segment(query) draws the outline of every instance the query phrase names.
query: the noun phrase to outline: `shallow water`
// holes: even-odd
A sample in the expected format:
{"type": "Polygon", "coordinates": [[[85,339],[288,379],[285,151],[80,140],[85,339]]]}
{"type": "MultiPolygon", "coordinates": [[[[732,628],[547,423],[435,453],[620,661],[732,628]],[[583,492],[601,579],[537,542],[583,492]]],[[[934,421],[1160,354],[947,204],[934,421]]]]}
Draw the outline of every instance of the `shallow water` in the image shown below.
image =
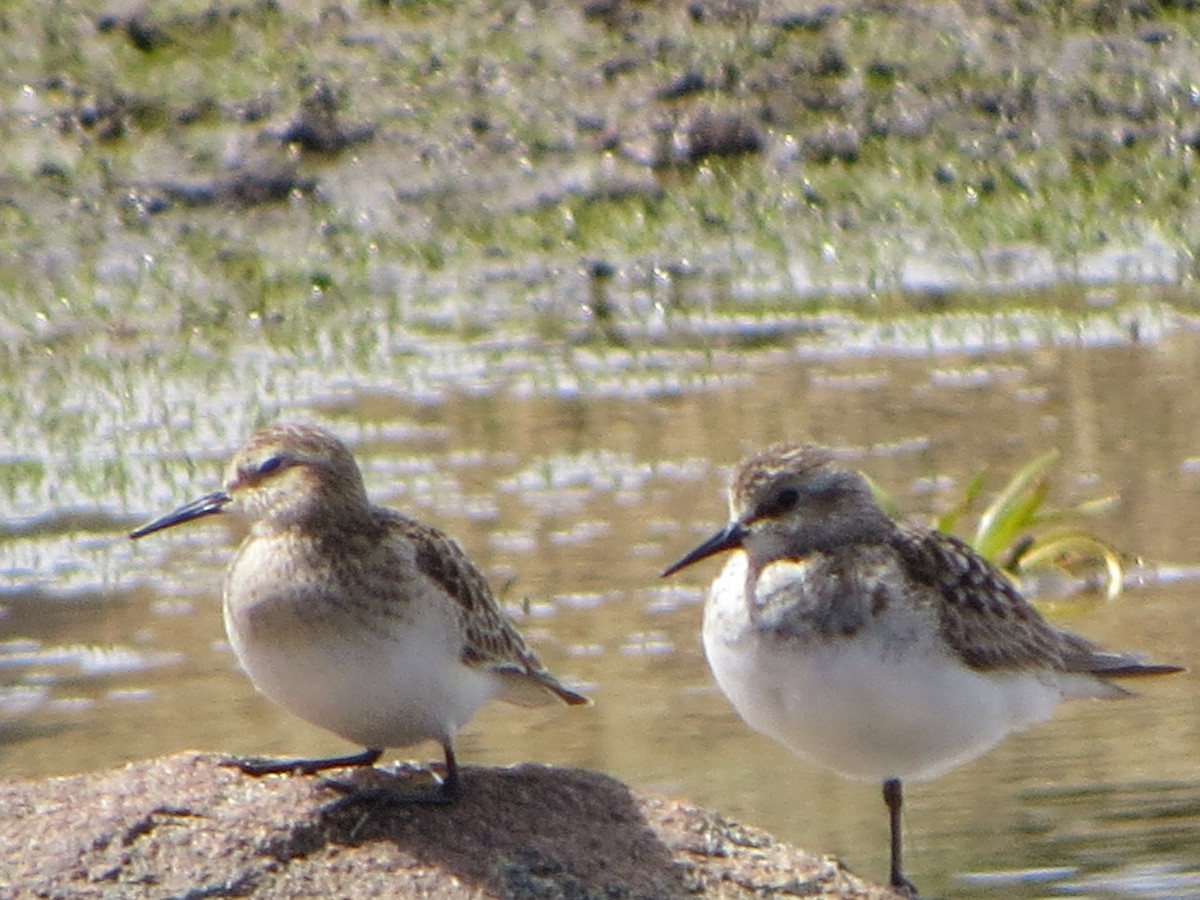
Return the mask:
{"type": "MultiPolygon", "coordinates": [[[[206,522],[131,544],[128,527],[217,486],[224,457],[261,419],[298,417],[326,422],[354,446],[374,500],[399,507],[454,534],[488,575],[550,669],[590,691],[598,703],[588,710],[484,710],[460,737],[460,756],[467,764],[496,765],[531,759],[604,770],[641,789],[688,797],[810,848],[837,853],[863,876],[886,877],[886,821],[877,785],[854,783],[808,767],[741,724],[709,679],[698,637],[703,588],[718,566],[710,562],[663,582],[657,573],[725,519],[724,482],[730,466],[748,452],[779,439],[808,439],[851,449],[862,467],[913,513],[945,509],[977,471],[987,469],[992,490],[1039,452],[1058,447],[1054,502],[1119,492],[1120,504],[1088,527],[1144,561],[1119,601],[1058,602],[1047,608],[1059,623],[1107,643],[1196,667],[1200,512],[1200,329],[1154,302],[1114,304],[1111,312],[1060,320],[1050,295],[1032,295],[1025,307],[999,317],[962,314],[872,324],[849,317],[691,317],[666,341],[648,332],[634,346],[412,334],[385,310],[299,343],[249,331],[225,348],[203,339],[171,355],[111,335],[66,347],[53,365],[33,358],[8,375],[12,443],[0,461],[0,605],[0,777],[35,777],[94,769],[183,748],[287,755],[346,751],[346,745],[276,709],[255,695],[223,641],[219,583],[239,533],[234,523],[206,522]]],[[[1140,684],[1143,696],[1130,702],[1079,704],[934,783],[908,786],[906,819],[909,875],[928,893],[982,897],[1200,897],[1200,720],[1194,674],[1140,684]]],[[[437,748],[420,746],[392,754],[434,759],[437,748]]]]}

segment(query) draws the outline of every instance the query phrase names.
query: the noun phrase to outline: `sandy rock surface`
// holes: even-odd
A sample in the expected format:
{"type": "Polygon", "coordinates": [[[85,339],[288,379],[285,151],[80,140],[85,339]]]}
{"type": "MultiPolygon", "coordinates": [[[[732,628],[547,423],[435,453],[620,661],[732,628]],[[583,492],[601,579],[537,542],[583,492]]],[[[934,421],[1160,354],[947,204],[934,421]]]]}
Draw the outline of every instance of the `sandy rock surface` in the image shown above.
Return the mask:
{"type": "MultiPolygon", "coordinates": [[[[666,798],[637,796],[618,781],[593,772],[525,765],[510,769],[464,768],[463,798],[451,807],[335,804],[338,796],[315,778],[282,776],[254,779],[219,765],[215,755],[187,752],[103,772],[40,781],[0,783],[0,897],[252,897],[415,896],[434,898],[635,898],[783,896],[877,898],[893,895],[850,874],[835,860],[790,848],[763,832],[666,798]]],[[[428,776],[372,771],[353,772],[347,777],[364,785],[412,786],[428,776]]]]}

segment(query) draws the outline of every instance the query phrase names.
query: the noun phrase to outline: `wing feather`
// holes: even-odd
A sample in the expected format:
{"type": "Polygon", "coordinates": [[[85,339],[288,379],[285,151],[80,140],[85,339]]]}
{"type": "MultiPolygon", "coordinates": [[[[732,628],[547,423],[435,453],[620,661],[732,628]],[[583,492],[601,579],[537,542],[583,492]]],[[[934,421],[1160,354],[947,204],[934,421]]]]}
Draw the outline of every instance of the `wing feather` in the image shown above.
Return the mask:
{"type": "Polygon", "coordinates": [[[1021,594],[1009,578],[962,541],[949,535],[918,525],[899,525],[891,541],[912,580],[935,589],[945,601],[939,610],[941,629],[947,642],[971,669],[990,670],[1042,667],[1068,673],[1088,674],[1103,678],[1159,674],[1179,671],[1178,667],[1144,663],[1139,655],[1109,652],[1093,641],[1053,628],[1021,594]]]}
{"type": "Polygon", "coordinates": [[[546,669],[524,640],[517,628],[501,609],[485,577],[468,558],[456,541],[437,529],[387,510],[390,528],[400,528],[413,547],[415,563],[421,574],[440,587],[453,601],[464,636],[461,659],[468,665],[487,667],[501,675],[505,688],[504,697],[521,705],[532,705],[535,694],[548,692],[571,705],[590,703],[587,698],[563,686],[546,669]],[[517,685],[517,679],[524,679],[527,685],[517,685]]]}

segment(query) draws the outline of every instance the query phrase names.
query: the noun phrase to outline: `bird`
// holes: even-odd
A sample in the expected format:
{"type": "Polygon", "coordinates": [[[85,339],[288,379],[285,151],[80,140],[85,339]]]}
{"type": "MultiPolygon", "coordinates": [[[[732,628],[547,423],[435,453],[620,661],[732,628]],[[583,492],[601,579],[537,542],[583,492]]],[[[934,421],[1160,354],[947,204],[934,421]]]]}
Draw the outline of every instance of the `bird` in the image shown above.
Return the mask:
{"type": "MultiPolygon", "coordinates": [[[[307,423],[277,423],[258,430],[235,452],[226,470],[224,486],[130,532],[133,539],[235,508],[253,521],[229,568],[224,582],[223,619],[233,652],[259,692],[296,716],[364,748],[361,753],[318,759],[277,760],[258,757],[226,760],[249,775],[320,772],[331,768],[374,765],[386,748],[411,745],[430,738],[441,743],[446,774],[434,791],[399,793],[405,802],[449,803],[459,797],[461,786],[452,738],[486,701],[498,699],[522,706],[590,704],[590,699],[563,685],[546,670],[500,607],[486,580],[455,541],[436,528],[369,501],[360,468],[346,445],[328,429],[307,423]]],[[[331,780],[328,785],[353,795],[352,785],[331,780]]]]}
{"type": "Polygon", "coordinates": [[[889,886],[915,897],[917,890],[903,873],[901,827],[902,781],[931,779],[988,751],[1007,735],[1049,718],[1062,699],[1128,697],[1132,693],[1110,679],[1178,673],[1179,666],[1147,663],[1140,655],[1112,652],[1087,639],[1050,626],[1007,576],[959,539],[919,523],[894,521],[881,507],[864,475],[842,464],[831,450],[810,444],[778,444],[749,457],[736,468],[729,485],[729,523],[662,572],[665,577],[721,552],[732,552],[706,596],[701,637],[709,666],[721,691],[749,726],[791,749],[798,756],[849,778],[881,781],[891,831],[889,886]]]}

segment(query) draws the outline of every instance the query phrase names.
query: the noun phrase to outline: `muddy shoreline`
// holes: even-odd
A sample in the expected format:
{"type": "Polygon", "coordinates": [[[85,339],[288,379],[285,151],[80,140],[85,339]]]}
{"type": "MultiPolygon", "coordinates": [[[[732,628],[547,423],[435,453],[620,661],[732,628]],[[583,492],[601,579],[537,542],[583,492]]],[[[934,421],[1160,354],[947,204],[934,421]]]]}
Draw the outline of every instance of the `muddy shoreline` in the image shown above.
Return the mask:
{"type": "Polygon", "coordinates": [[[67,5],[21,4],[4,15],[8,160],[1,225],[15,251],[0,274],[0,291],[33,299],[55,321],[59,296],[87,306],[88,293],[105,293],[100,316],[119,328],[123,312],[177,304],[183,328],[227,315],[289,316],[304,297],[445,293],[496,307],[495,317],[530,324],[522,309],[567,291],[598,320],[665,282],[698,300],[726,303],[747,291],[806,297],[825,306],[924,287],[1028,285],[1028,278],[1190,282],[1200,223],[1190,196],[1200,131],[1200,12],[1193,3],[1089,3],[1050,8],[1019,2],[799,4],[718,0],[663,5],[599,0],[571,9],[521,2],[294,4],[254,2],[111,7],[99,14],[67,5]]]}

